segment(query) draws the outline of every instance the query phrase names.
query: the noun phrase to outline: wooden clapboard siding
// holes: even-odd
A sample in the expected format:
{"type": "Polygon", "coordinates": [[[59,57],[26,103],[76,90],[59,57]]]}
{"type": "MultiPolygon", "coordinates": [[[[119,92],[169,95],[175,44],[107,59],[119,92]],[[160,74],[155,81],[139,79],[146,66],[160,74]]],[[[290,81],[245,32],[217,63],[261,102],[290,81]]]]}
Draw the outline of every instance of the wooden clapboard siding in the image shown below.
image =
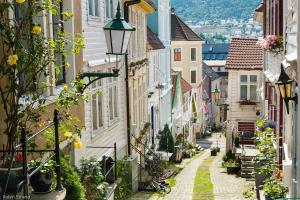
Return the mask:
{"type": "MultiPolygon", "coordinates": [[[[239,79],[240,75],[257,75],[258,86],[257,89],[261,88],[262,80],[262,71],[256,71],[250,70],[252,71],[242,70],[229,70],[228,83],[228,100],[229,104],[228,119],[231,123],[237,127],[237,122],[241,121],[244,122],[253,122],[257,119],[256,112],[256,107],[254,106],[240,106],[239,102],[240,100],[240,95],[239,86],[240,88],[239,79]]],[[[258,102],[258,106],[261,102],[261,96],[260,92],[257,92],[258,102]]]]}

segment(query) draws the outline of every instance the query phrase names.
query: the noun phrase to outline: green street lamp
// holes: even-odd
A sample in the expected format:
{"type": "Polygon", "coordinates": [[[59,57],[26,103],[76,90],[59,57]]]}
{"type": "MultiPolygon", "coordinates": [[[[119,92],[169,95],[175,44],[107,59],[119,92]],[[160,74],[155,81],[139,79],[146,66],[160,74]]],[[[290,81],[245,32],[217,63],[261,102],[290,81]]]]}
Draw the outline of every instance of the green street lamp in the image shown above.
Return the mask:
{"type": "Polygon", "coordinates": [[[276,85],[278,85],[278,86],[280,93],[281,96],[285,102],[288,115],[289,113],[289,101],[292,100],[296,102],[297,105],[298,101],[298,97],[297,94],[293,97],[292,98],[292,93],[293,83],[294,81],[290,79],[288,75],[286,74],[284,69],[282,65],[281,68],[281,73],[277,82],[276,85]]]}
{"type": "Polygon", "coordinates": [[[217,85],[214,90],[212,92],[214,96],[215,101],[217,104],[218,106],[220,101],[221,91],[218,89],[217,85]]]}
{"type": "Polygon", "coordinates": [[[135,31],[135,28],[132,28],[125,20],[121,15],[120,7],[120,3],[118,3],[117,11],[115,19],[114,19],[110,22],[104,26],[105,37],[108,51],[107,54],[118,55],[124,55],[127,53],[127,49],[129,41],[133,31],[135,31]]]}
{"type": "MultiPolygon", "coordinates": [[[[127,55],[127,50],[129,42],[131,36],[133,31],[135,31],[135,28],[132,28],[121,16],[120,3],[118,3],[117,11],[116,16],[115,18],[103,27],[105,34],[106,41],[107,45],[107,50],[108,50],[107,54],[114,55],[127,55]]],[[[80,74],[79,77],[81,79],[88,78],[88,82],[85,83],[80,86],[79,90],[82,92],[90,85],[96,81],[104,78],[113,77],[118,77],[119,75],[119,69],[113,69],[112,72],[105,73],[101,73],[89,72],[80,74]]],[[[126,58],[126,62],[128,62],[127,60],[126,58]]]]}

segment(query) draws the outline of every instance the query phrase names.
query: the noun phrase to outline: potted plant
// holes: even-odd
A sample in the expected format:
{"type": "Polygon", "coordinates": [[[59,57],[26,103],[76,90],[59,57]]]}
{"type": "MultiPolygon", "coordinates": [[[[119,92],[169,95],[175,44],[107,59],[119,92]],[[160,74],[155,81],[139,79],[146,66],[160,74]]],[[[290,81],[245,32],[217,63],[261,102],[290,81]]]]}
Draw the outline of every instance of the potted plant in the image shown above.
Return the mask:
{"type": "Polygon", "coordinates": [[[288,192],[288,188],[284,185],[283,184],[281,179],[270,178],[266,180],[265,181],[263,187],[264,193],[266,197],[266,200],[273,200],[277,199],[284,198],[286,193],[288,192]]]}
{"type": "Polygon", "coordinates": [[[6,193],[8,194],[12,194],[16,192],[17,190],[17,185],[22,181],[23,173],[23,169],[22,165],[23,157],[21,152],[18,152],[14,158],[12,163],[9,162],[9,160],[6,160],[0,168],[0,185],[3,191],[6,186],[6,193]],[[9,177],[8,182],[6,182],[8,174],[8,169],[11,165],[10,173],[9,177]],[[7,183],[7,187],[6,185],[7,183]]]}
{"type": "Polygon", "coordinates": [[[211,154],[211,156],[216,156],[217,154],[217,148],[216,147],[212,147],[210,150],[211,154]]]}
{"type": "MultiPolygon", "coordinates": [[[[20,168],[18,160],[13,152],[18,152],[21,148],[15,149],[20,142],[21,129],[26,130],[27,136],[32,135],[35,130],[42,128],[39,125],[47,121],[43,115],[49,112],[46,100],[49,89],[53,87],[57,81],[55,77],[59,77],[60,72],[62,67],[71,67],[68,62],[55,63],[56,59],[54,55],[58,54],[67,57],[66,43],[71,43],[73,39],[71,52],[75,54],[80,52],[84,45],[83,37],[79,34],[72,39],[63,29],[61,25],[57,27],[54,34],[60,39],[50,39],[45,33],[44,27],[33,22],[44,20],[40,17],[49,12],[55,13],[59,16],[60,1],[51,2],[52,5],[36,3],[31,3],[28,7],[28,1],[6,1],[0,5],[1,15],[0,25],[1,35],[0,46],[3,47],[0,58],[0,109],[2,112],[1,121],[2,123],[0,135],[1,139],[6,152],[10,152],[1,157],[0,164],[0,184],[5,193],[11,192],[10,188],[16,188],[16,181],[19,177],[20,168]],[[22,14],[15,18],[15,11],[21,11],[22,14]],[[8,171],[10,171],[9,180],[5,177],[8,171]],[[11,13],[10,18],[6,13],[11,13]],[[55,71],[55,74],[48,72],[55,71]]],[[[73,96],[80,96],[78,92],[74,92],[72,97],[66,95],[64,90],[59,102],[61,110],[77,103],[78,98],[73,98],[73,96]]],[[[62,24],[72,17],[72,13],[67,12],[63,12],[64,19],[59,21],[62,24]]],[[[67,116],[70,112],[64,111],[59,114],[67,116]]],[[[82,85],[83,81],[76,83],[82,85]]],[[[63,89],[68,88],[64,84],[63,89]]]]}
{"type": "Polygon", "coordinates": [[[33,189],[34,193],[47,193],[51,191],[52,182],[54,165],[54,161],[51,160],[42,166],[41,167],[39,166],[43,163],[41,161],[35,160],[31,160],[29,164],[29,167],[31,172],[40,167],[39,170],[30,177],[30,183],[33,189]]]}
{"type": "Polygon", "coordinates": [[[226,162],[222,165],[225,167],[226,167],[227,173],[230,174],[236,174],[240,171],[241,167],[240,163],[239,163],[234,160],[230,160],[226,162]]]}

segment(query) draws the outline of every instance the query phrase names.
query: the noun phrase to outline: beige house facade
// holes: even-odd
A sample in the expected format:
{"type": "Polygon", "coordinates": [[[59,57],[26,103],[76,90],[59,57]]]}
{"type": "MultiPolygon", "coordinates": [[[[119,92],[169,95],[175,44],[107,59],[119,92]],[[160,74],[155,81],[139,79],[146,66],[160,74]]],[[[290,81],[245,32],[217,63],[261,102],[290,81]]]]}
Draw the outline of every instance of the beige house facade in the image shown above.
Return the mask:
{"type": "Polygon", "coordinates": [[[184,128],[190,130],[189,133],[194,135],[200,131],[202,123],[203,116],[203,104],[202,100],[197,92],[198,87],[202,80],[202,46],[203,42],[201,38],[189,27],[177,16],[173,8],[171,15],[171,64],[172,70],[181,74],[182,78],[188,82],[192,87],[192,97],[196,100],[196,104],[197,120],[194,121],[197,123],[188,123],[191,124],[188,128],[184,128]]]}

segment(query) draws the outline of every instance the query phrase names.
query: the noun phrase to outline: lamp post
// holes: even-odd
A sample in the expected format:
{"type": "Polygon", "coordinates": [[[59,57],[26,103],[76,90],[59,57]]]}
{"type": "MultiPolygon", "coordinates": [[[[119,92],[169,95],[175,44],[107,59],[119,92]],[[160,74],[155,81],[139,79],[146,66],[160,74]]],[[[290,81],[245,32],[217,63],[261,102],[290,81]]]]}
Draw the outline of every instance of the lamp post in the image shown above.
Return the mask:
{"type": "Polygon", "coordinates": [[[104,27],[106,41],[108,50],[107,54],[116,55],[124,55],[125,57],[125,73],[126,79],[125,77],[126,87],[126,103],[127,125],[127,135],[128,151],[128,155],[131,155],[131,144],[130,121],[130,115],[129,98],[128,65],[128,56],[127,49],[131,35],[135,29],[130,26],[125,19],[121,17],[120,5],[119,1],[118,4],[116,18],[114,19],[106,25],[104,27]]]}
{"type": "MultiPolygon", "coordinates": [[[[132,34],[135,29],[131,27],[121,15],[120,2],[118,2],[117,11],[115,18],[106,24],[103,28],[105,35],[106,43],[107,45],[108,55],[124,55],[125,57],[126,87],[126,97],[127,105],[126,103],[127,121],[128,153],[130,156],[130,139],[131,141],[130,132],[130,118],[129,102],[128,79],[128,57],[127,50],[130,39],[132,34]]],[[[112,77],[119,77],[119,69],[114,69],[112,73],[83,73],[79,75],[79,79],[88,78],[89,80],[87,83],[83,84],[80,90],[83,91],[90,85],[94,82],[103,78],[112,77]]]]}
{"type": "Polygon", "coordinates": [[[212,92],[214,96],[215,101],[217,104],[218,106],[220,101],[221,91],[218,89],[217,85],[214,90],[212,92]]]}
{"type": "Polygon", "coordinates": [[[282,65],[281,68],[281,73],[277,82],[276,85],[278,85],[278,86],[280,93],[280,94],[284,101],[286,105],[287,112],[289,115],[289,101],[291,100],[295,101],[296,104],[298,104],[298,97],[296,93],[296,95],[292,97],[293,81],[294,83],[294,81],[290,79],[288,75],[286,74],[284,69],[282,65]]]}

